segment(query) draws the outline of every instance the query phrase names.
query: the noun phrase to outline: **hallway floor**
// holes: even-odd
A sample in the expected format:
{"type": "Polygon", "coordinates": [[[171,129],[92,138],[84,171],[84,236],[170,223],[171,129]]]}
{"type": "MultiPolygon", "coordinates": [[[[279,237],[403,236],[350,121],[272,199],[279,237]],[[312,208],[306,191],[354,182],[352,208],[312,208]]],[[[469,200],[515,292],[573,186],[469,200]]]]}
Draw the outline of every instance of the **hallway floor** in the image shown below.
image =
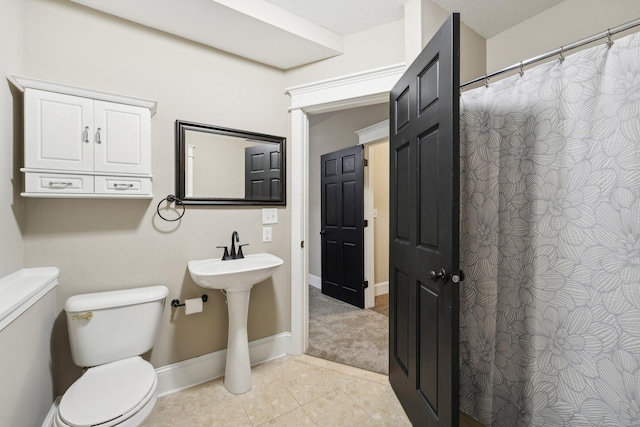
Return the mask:
{"type": "Polygon", "coordinates": [[[145,427],[168,426],[357,426],[411,426],[389,383],[387,376],[305,355],[296,357],[287,356],[252,368],[253,388],[243,395],[233,395],[224,388],[222,378],[159,398],[153,412],[144,425],[145,427]]]}

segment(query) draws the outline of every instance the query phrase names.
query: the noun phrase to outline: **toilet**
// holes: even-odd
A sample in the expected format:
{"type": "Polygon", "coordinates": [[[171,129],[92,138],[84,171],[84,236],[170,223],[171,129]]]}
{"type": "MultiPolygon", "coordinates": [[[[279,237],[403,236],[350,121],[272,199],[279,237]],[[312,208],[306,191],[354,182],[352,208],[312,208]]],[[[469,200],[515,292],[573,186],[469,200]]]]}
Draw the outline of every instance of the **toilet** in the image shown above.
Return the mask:
{"type": "Polygon", "coordinates": [[[151,286],[139,288],[77,295],[66,300],[65,306],[72,357],[76,365],[86,368],[83,374],[64,394],[56,411],[54,425],[60,427],[117,426],[122,427],[139,426],[150,414],[157,399],[157,376],[152,365],[139,356],[152,348],[159,326],[168,290],[167,286],[151,286]]]}

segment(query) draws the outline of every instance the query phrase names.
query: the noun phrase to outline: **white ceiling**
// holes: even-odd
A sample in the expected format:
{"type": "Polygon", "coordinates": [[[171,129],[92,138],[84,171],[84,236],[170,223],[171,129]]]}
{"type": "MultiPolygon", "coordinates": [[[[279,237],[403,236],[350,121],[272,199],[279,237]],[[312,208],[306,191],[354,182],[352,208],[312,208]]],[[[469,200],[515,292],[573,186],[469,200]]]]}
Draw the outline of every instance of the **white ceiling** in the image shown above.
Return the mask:
{"type": "MultiPolygon", "coordinates": [[[[402,19],[404,15],[404,5],[408,0],[134,0],[70,0],[115,16],[213,47],[227,52],[282,69],[287,69],[343,54],[343,36],[402,19]]],[[[461,12],[461,20],[483,37],[488,38],[564,0],[430,0],[448,12],[461,12]]]]}
{"type": "Polygon", "coordinates": [[[409,0],[265,0],[268,2],[292,13],[341,35],[353,34],[370,28],[403,19],[404,15],[404,4],[409,0]]]}
{"type": "MultiPolygon", "coordinates": [[[[403,18],[404,4],[409,0],[265,0],[268,2],[341,35],[347,35],[380,25],[392,22],[403,18]]],[[[484,38],[489,38],[559,3],[565,0],[430,0],[449,13],[456,12],[461,13],[461,20],[484,38]]]]}
{"type": "Polygon", "coordinates": [[[485,38],[489,38],[539,13],[560,3],[565,0],[430,0],[448,12],[461,12],[460,18],[463,22],[479,34],[485,38]]]}

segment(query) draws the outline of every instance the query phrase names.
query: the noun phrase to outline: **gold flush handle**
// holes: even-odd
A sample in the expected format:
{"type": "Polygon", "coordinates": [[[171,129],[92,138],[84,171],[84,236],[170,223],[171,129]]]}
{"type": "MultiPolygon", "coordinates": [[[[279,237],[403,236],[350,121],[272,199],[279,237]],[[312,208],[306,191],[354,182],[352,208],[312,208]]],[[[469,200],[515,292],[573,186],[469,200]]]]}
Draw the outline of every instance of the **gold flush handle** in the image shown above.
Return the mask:
{"type": "Polygon", "coordinates": [[[89,320],[93,317],[93,313],[91,312],[86,312],[86,313],[75,315],[72,316],[72,320],[81,320],[79,319],[89,320]]]}

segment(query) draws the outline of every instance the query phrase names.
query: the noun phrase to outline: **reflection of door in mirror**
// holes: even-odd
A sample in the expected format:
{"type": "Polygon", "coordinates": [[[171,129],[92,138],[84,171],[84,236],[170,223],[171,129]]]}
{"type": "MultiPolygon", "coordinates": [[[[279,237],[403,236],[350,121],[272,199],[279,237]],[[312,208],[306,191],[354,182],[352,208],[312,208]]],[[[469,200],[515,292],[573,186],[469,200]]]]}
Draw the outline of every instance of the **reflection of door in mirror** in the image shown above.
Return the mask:
{"type": "Polygon", "coordinates": [[[276,136],[177,120],[176,125],[176,197],[185,204],[238,205],[286,205],[286,184],[286,159],[285,138],[276,136]]]}
{"type": "Polygon", "coordinates": [[[186,135],[187,144],[186,173],[186,193],[189,197],[204,198],[214,195],[218,198],[237,198],[241,199],[245,197],[245,172],[245,148],[266,145],[261,143],[247,140],[240,142],[237,137],[187,130],[186,135]]]}
{"type": "Polygon", "coordinates": [[[271,144],[260,144],[245,149],[245,199],[250,200],[276,200],[280,198],[280,190],[281,186],[280,177],[280,158],[279,145],[271,144]]]}

